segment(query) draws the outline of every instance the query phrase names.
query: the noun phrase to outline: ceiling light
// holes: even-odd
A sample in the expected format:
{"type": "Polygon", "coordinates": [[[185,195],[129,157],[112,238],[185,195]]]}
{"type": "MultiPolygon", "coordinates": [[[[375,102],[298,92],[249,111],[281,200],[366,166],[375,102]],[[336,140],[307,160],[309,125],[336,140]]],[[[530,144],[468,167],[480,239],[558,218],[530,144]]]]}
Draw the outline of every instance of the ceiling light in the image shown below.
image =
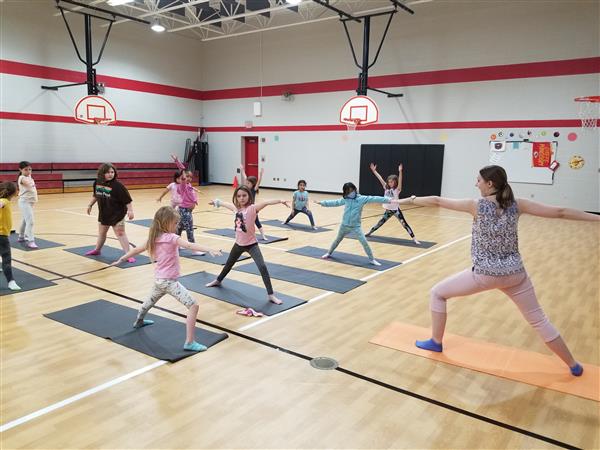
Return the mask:
{"type": "Polygon", "coordinates": [[[162,25],[160,23],[158,19],[156,18],[152,21],[151,28],[152,30],[156,32],[164,32],[166,28],[162,25]]]}
{"type": "Polygon", "coordinates": [[[302,2],[302,0],[287,0],[285,1],[289,4],[296,5],[302,2]]]}
{"type": "Polygon", "coordinates": [[[132,2],[135,0],[108,0],[107,3],[111,6],[117,6],[132,2]]]}

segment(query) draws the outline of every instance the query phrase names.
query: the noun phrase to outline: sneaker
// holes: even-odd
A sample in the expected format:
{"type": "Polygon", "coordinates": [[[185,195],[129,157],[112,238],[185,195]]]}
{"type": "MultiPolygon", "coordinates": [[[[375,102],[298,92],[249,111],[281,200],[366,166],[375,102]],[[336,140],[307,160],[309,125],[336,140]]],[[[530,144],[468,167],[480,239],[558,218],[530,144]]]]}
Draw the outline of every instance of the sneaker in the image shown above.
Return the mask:
{"type": "Polygon", "coordinates": [[[202,352],[208,349],[207,348],[207,347],[195,341],[192,341],[194,342],[184,344],[183,349],[187,351],[202,352]]]}
{"type": "Polygon", "coordinates": [[[370,264],[377,266],[381,266],[381,263],[374,259],[372,259],[371,261],[370,259],[370,264]]]}
{"type": "Polygon", "coordinates": [[[582,365],[578,363],[576,363],[576,365],[572,367],[570,367],[570,371],[573,376],[580,376],[582,375],[584,370],[582,365]]]}
{"type": "Polygon", "coordinates": [[[206,255],[206,252],[200,251],[195,251],[191,254],[198,256],[202,256],[206,255]]]}
{"type": "Polygon", "coordinates": [[[314,230],[317,230],[317,227],[315,226],[310,227],[314,230]]]}
{"type": "Polygon", "coordinates": [[[140,328],[154,324],[154,321],[149,319],[145,319],[141,320],[136,320],[133,325],[134,328],[140,328]]]}
{"type": "Polygon", "coordinates": [[[136,261],[137,260],[133,257],[131,257],[127,259],[127,262],[130,263],[135,263],[136,261]]]}
{"type": "Polygon", "coordinates": [[[27,244],[26,246],[31,249],[37,249],[39,248],[35,242],[33,241],[32,241],[28,243],[27,244]]]}
{"type": "Polygon", "coordinates": [[[330,253],[326,253],[320,257],[323,259],[328,259],[330,257],[330,253]]]}
{"type": "Polygon", "coordinates": [[[85,256],[96,256],[101,254],[101,251],[99,250],[94,249],[85,253],[85,256]]]}
{"type": "Polygon", "coordinates": [[[8,288],[11,290],[16,291],[21,290],[21,287],[14,281],[16,280],[10,280],[12,281],[8,282],[8,288]]]}

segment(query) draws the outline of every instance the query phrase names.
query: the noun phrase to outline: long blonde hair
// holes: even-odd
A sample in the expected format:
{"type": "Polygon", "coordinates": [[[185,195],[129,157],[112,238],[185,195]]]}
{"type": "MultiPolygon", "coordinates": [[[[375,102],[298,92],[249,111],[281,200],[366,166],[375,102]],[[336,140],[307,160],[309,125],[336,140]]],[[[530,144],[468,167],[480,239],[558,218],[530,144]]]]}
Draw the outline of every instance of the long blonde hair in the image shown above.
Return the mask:
{"type": "Polygon", "coordinates": [[[179,213],[173,208],[169,206],[163,206],[157,210],[151,225],[149,232],[147,244],[147,251],[152,258],[154,258],[154,252],[156,248],[156,241],[161,234],[170,232],[170,225],[174,222],[178,222],[180,218],[179,213]]]}

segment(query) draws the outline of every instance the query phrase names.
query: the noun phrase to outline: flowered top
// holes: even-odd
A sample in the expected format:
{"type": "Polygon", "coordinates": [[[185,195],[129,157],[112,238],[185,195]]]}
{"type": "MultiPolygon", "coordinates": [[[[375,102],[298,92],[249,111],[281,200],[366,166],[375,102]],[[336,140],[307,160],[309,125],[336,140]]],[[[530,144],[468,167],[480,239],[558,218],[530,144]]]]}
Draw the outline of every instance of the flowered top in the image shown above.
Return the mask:
{"type": "Polygon", "coordinates": [[[505,276],[525,271],[518,247],[518,221],[519,213],[516,201],[505,210],[500,209],[493,201],[483,198],[478,200],[477,207],[477,214],[473,221],[471,250],[474,272],[479,274],[495,276],[505,276]]]}

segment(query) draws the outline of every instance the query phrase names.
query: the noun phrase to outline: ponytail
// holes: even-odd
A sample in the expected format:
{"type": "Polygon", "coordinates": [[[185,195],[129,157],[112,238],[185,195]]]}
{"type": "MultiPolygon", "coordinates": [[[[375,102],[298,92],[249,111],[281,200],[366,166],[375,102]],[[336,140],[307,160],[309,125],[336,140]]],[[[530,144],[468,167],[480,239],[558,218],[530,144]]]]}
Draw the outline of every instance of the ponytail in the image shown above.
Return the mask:
{"type": "Polygon", "coordinates": [[[501,166],[492,165],[482,168],[479,172],[484,181],[491,181],[493,186],[496,190],[495,195],[496,200],[502,209],[506,209],[512,205],[515,201],[515,198],[512,189],[507,180],[507,175],[505,170],[501,166]]]}

